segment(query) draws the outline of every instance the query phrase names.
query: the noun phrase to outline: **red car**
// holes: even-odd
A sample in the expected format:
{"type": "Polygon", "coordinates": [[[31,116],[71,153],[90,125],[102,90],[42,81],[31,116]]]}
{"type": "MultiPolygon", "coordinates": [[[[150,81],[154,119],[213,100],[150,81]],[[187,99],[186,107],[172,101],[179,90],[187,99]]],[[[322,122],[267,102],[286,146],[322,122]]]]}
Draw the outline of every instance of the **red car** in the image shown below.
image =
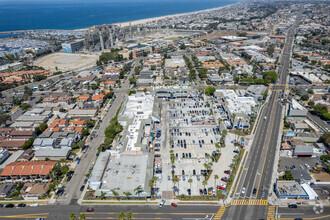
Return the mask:
{"type": "Polygon", "coordinates": [[[177,204],[175,203],[171,203],[171,206],[176,207],[177,207],[177,204]]]}
{"type": "Polygon", "coordinates": [[[225,190],[225,187],[221,186],[217,186],[217,189],[221,190],[225,190]]]}
{"type": "Polygon", "coordinates": [[[87,211],[85,212],[94,212],[94,208],[89,208],[85,210],[87,211]]]}
{"type": "Polygon", "coordinates": [[[221,181],[228,182],[228,178],[226,177],[224,177],[220,179],[223,180],[221,181]]]}
{"type": "Polygon", "coordinates": [[[229,174],[230,176],[231,171],[229,170],[225,170],[224,172],[225,174],[229,174]]]}

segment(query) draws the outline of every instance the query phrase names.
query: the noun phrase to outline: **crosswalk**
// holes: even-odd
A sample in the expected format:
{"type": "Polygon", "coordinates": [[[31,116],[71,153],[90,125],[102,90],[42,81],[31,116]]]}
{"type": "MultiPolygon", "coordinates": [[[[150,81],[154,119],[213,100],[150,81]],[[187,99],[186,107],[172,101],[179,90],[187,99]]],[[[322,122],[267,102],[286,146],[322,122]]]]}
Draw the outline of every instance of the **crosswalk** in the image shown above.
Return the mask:
{"type": "Polygon", "coordinates": [[[227,207],[228,206],[224,206],[220,207],[220,208],[217,213],[214,217],[213,219],[218,220],[220,220],[225,212],[227,207]]]}
{"type": "Polygon", "coordinates": [[[233,200],[231,203],[231,205],[268,205],[268,200],[255,200],[247,199],[244,199],[240,200],[233,200]]]}
{"type": "Polygon", "coordinates": [[[275,206],[270,206],[268,207],[267,220],[275,220],[275,206]]]}

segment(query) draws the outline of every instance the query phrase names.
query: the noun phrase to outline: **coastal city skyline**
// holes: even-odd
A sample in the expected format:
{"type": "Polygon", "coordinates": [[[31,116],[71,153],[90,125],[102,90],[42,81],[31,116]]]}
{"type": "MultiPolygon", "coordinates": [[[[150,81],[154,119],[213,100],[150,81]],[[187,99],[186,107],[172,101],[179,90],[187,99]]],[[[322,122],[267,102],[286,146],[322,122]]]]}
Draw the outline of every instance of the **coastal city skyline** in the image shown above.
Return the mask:
{"type": "Polygon", "coordinates": [[[221,220],[330,219],[330,32],[330,1],[282,1],[152,0],[42,1],[0,1],[0,219],[76,220],[95,219],[160,219],[177,220],[196,219],[221,220]]]}

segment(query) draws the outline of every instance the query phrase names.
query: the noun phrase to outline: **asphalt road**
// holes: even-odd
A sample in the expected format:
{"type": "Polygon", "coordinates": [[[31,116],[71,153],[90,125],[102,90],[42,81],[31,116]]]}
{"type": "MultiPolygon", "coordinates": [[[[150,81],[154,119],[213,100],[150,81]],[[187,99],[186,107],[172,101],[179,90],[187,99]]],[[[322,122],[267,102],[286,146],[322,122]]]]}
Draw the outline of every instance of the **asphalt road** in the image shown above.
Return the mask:
{"type": "MultiPolygon", "coordinates": [[[[294,33],[297,23],[293,27],[289,28],[281,60],[281,65],[278,71],[278,84],[272,92],[268,102],[260,115],[260,119],[251,148],[235,193],[233,205],[231,205],[221,218],[230,220],[243,219],[266,219],[268,210],[267,199],[268,201],[268,193],[272,193],[272,182],[271,184],[275,156],[276,152],[277,142],[280,129],[282,106],[279,100],[284,92],[288,73],[288,69],[290,65],[291,50],[294,40],[294,33]],[[234,200],[243,200],[241,199],[256,200],[262,201],[256,205],[253,203],[246,203],[252,205],[242,205],[234,200]]],[[[300,20],[298,15],[297,22],[300,20]]]]}
{"type": "Polygon", "coordinates": [[[181,206],[173,207],[169,205],[165,205],[163,208],[159,208],[158,205],[136,205],[132,206],[124,205],[92,205],[88,206],[70,205],[65,206],[44,206],[6,209],[2,208],[0,210],[0,219],[25,219],[46,218],[49,220],[64,220],[69,219],[70,214],[74,213],[78,216],[82,213],[86,214],[87,219],[117,219],[118,212],[132,212],[134,219],[210,219],[218,211],[219,207],[215,205],[199,206],[181,206]],[[92,213],[86,213],[86,208],[93,207],[95,211],[92,213]]]}

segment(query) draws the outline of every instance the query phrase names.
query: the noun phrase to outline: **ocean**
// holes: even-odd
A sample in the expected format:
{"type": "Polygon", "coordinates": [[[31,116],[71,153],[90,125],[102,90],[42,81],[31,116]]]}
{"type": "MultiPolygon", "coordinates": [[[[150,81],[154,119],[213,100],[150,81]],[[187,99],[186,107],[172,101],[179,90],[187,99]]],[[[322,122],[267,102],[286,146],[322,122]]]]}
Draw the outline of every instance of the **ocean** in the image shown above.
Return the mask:
{"type": "Polygon", "coordinates": [[[219,7],[231,4],[237,3],[239,0],[120,0],[97,0],[65,1],[61,0],[55,1],[43,0],[45,1],[15,0],[0,0],[0,32],[7,31],[41,29],[67,29],[65,30],[85,28],[97,25],[117,23],[162,16],[195,11],[219,7]]]}

